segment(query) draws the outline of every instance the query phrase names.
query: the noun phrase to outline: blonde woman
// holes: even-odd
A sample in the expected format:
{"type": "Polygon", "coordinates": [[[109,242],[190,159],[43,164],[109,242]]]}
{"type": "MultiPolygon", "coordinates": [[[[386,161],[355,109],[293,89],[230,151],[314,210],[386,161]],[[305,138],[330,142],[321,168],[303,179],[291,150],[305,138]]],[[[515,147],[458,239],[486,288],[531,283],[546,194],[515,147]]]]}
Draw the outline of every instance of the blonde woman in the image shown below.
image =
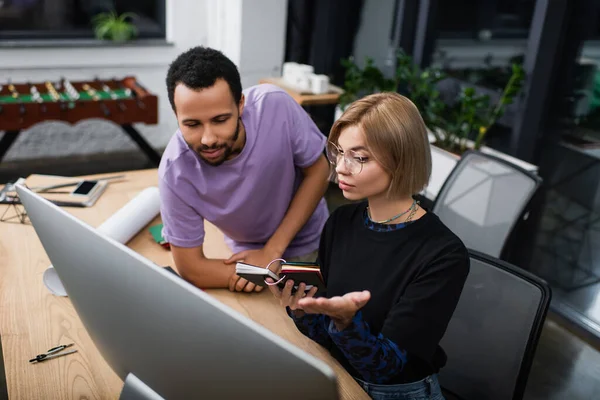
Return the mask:
{"type": "Polygon", "coordinates": [[[439,344],[456,306],[469,270],[469,256],[464,244],[433,214],[422,209],[412,197],[428,184],[431,168],[430,150],[424,123],[415,105],[408,99],[396,93],[381,93],[368,96],[353,103],[333,126],[329,137],[328,158],[335,167],[340,187],[345,197],[356,202],[339,207],[329,218],[322,233],[318,256],[318,262],[327,287],[326,293],[316,297],[314,288],[305,293],[303,283],[292,296],[292,281],[282,290],[270,285],[271,290],[288,312],[301,332],[327,348],[374,399],[443,399],[436,373],[446,364],[446,356],[439,344]]]}

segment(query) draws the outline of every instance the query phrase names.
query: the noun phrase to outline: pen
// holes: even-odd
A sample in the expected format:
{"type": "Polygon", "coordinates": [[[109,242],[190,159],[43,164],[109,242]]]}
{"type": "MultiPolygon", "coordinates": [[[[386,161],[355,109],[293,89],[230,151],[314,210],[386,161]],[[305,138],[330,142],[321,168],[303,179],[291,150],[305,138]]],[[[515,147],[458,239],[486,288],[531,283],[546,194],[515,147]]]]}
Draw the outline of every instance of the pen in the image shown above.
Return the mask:
{"type": "Polygon", "coordinates": [[[46,354],[52,354],[60,351],[73,345],[73,343],[70,343],[70,344],[55,346],[57,347],[52,348],[45,353],[46,354]]]}
{"type": "Polygon", "coordinates": [[[75,353],[78,351],[76,350],[71,350],[69,351],[57,354],[49,355],[42,357],[38,359],[34,359],[30,360],[31,363],[36,362],[43,362],[48,360],[51,359],[64,356],[75,353]]]}
{"type": "MultiPolygon", "coordinates": [[[[79,184],[84,179],[76,181],[75,181],[59,184],[46,186],[42,186],[30,188],[31,190],[36,192],[38,193],[42,193],[52,189],[57,189],[71,186],[75,186],[79,184]]],[[[97,181],[102,181],[118,179],[123,178],[126,176],[124,175],[115,175],[117,176],[113,176],[101,178],[97,179],[97,181]]]]}
{"type": "Polygon", "coordinates": [[[77,350],[73,350],[58,354],[55,354],[60,352],[65,349],[74,345],[74,343],[69,343],[71,344],[61,345],[57,346],[50,349],[46,352],[41,354],[36,355],[35,358],[29,360],[30,363],[36,362],[40,362],[65,355],[71,354],[77,352],[77,350]]]}

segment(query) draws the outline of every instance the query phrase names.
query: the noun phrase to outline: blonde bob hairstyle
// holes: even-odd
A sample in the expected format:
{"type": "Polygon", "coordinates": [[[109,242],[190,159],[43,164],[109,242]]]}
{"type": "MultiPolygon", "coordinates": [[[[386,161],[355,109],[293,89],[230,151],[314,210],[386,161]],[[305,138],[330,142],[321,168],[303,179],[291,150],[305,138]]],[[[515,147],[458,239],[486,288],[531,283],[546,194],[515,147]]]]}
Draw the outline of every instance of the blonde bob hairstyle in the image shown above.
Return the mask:
{"type": "Polygon", "coordinates": [[[353,102],[333,125],[328,139],[336,145],[343,130],[352,126],[359,126],[363,131],[367,148],[374,158],[391,177],[391,182],[387,195],[394,198],[408,196],[421,192],[428,183],[431,173],[431,152],[425,124],[416,106],[407,98],[397,93],[385,92],[370,95],[353,102]]]}

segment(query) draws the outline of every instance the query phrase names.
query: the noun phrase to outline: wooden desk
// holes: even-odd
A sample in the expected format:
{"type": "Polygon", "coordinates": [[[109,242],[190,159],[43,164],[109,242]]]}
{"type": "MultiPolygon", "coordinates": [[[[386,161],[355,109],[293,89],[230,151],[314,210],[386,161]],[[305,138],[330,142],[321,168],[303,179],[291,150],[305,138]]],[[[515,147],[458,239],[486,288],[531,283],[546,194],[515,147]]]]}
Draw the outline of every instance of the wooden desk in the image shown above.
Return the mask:
{"type": "Polygon", "coordinates": [[[282,78],[265,78],[258,81],[262,84],[267,83],[276,85],[282,88],[295,99],[296,102],[302,106],[317,105],[337,104],[340,96],[344,91],[340,88],[334,85],[330,84],[330,92],[323,94],[315,94],[301,93],[294,89],[286,85],[282,78]]]}
{"type": "MultiPolygon", "coordinates": [[[[122,381],[105,362],[88,335],[68,298],[54,296],[45,287],[42,281],[42,274],[49,264],[49,260],[32,226],[13,223],[0,223],[0,328],[9,395],[10,399],[117,399],[122,388],[122,381]],[[39,364],[29,364],[27,359],[56,345],[74,342],[77,353],[39,364]]],[[[300,348],[328,363],[339,376],[341,398],[348,399],[369,398],[366,394],[336,361],[331,358],[327,351],[298,332],[292,322],[268,292],[257,294],[230,293],[226,290],[209,290],[209,294],[269,329],[300,348]]],[[[124,182],[112,182],[93,208],[64,208],[93,226],[98,226],[146,187],[158,184],[156,169],[124,173],[128,176],[124,182]]],[[[171,253],[152,241],[150,233],[145,229],[129,242],[130,247],[161,266],[173,265],[171,253]]],[[[231,254],[224,242],[222,233],[208,223],[206,229],[206,252],[209,257],[227,257],[231,254]]],[[[5,205],[0,205],[0,213],[4,212],[5,205]]],[[[160,222],[158,216],[151,224],[160,222]]]]}

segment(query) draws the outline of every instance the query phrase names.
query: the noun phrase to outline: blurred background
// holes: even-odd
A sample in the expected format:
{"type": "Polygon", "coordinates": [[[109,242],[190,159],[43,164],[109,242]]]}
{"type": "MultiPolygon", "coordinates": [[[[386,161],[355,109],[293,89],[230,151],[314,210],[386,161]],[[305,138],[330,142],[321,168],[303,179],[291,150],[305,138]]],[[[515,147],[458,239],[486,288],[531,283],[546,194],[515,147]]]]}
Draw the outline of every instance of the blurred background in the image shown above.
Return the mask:
{"type": "MultiPolygon", "coordinates": [[[[311,65],[315,74],[328,76],[331,97],[312,97],[296,87],[297,99],[313,118],[325,136],[346,104],[367,94],[384,90],[399,91],[414,100],[432,131],[443,130],[469,146],[482,145],[541,178],[543,182],[511,244],[513,250],[507,260],[547,281],[554,291],[549,315],[528,388],[528,398],[596,398],[600,383],[600,254],[600,0],[589,0],[72,0],[0,0],[0,96],[14,97],[10,85],[52,82],[59,88],[66,80],[93,82],[134,76],[141,88],[158,97],[156,123],[120,122],[105,112],[106,118],[89,118],[72,122],[40,118],[20,129],[8,124],[9,113],[0,113],[0,184],[34,172],[74,175],[139,169],[157,165],[151,151],[160,154],[178,127],[168,101],[164,81],[169,63],[180,53],[198,44],[220,49],[238,65],[244,88],[263,82],[273,82],[294,91],[282,78],[285,63],[311,65]],[[493,116],[465,128],[464,113],[493,116]],[[126,125],[134,126],[144,142],[122,133],[126,125]]],[[[328,193],[330,209],[345,201],[334,184],[328,193]]],[[[433,170],[441,186],[457,161],[447,171],[433,170]]],[[[460,157],[460,150],[445,147],[437,136],[437,144],[460,157]]],[[[25,119],[33,114],[25,108],[19,114],[25,119]]]]}

